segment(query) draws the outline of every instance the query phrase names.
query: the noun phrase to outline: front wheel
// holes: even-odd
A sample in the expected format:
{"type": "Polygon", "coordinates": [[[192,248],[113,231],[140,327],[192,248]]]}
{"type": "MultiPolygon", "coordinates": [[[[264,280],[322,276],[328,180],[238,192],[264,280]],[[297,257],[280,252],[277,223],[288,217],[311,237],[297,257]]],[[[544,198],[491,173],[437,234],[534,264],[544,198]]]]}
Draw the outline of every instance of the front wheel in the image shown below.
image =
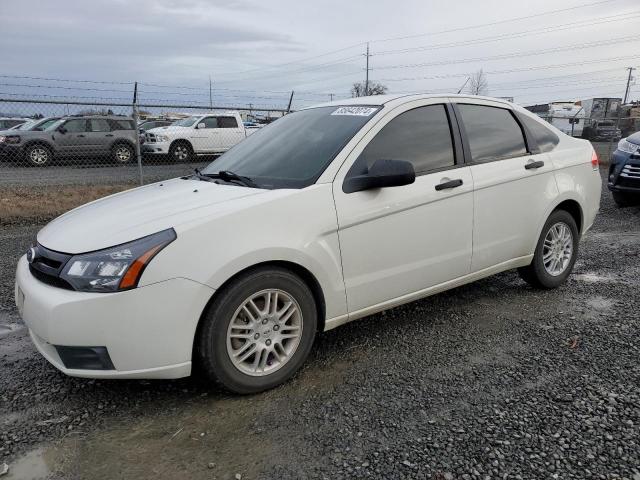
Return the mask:
{"type": "Polygon", "coordinates": [[[47,165],[51,163],[52,157],[51,150],[45,146],[36,144],[28,147],[25,151],[25,156],[26,160],[30,165],[39,167],[47,165]]]}
{"type": "Polygon", "coordinates": [[[572,270],[575,263],[578,251],[579,232],[575,220],[566,210],[556,210],[550,216],[545,224],[537,244],[532,262],[529,266],[518,269],[521,278],[534,287],[548,289],[556,288],[565,282],[572,270]]]}
{"type": "Polygon", "coordinates": [[[115,162],[119,164],[126,164],[130,162],[135,156],[135,152],[133,147],[127,144],[117,144],[112,150],[112,157],[115,162]]]}
{"type": "Polygon", "coordinates": [[[191,146],[187,143],[183,141],[178,141],[171,145],[169,152],[169,156],[172,161],[176,163],[184,163],[188,162],[192,159],[193,153],[191,146]]]}
{"type": "Polygon", "coordinates": [[[239,277],[221,292],[206,312],[199,329],[195,347],[196,360],[203,373],[212,380],[216,380],[229,390],[241,394],[254,393],[275,387],[289,379],[301,366],[307,358],[314,340],[317,326],[317,311],[313,295],[307,285],[297,276],[288,270],[275,267],[256,269],[239,277]]]}

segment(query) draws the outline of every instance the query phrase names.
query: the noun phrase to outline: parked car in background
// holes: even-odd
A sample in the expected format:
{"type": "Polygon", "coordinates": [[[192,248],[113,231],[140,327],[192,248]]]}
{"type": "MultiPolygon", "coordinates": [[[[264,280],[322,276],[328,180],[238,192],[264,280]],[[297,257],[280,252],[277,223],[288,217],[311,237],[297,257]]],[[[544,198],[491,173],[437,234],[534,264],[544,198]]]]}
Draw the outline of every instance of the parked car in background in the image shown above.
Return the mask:
{"type": "Polygon", "coordinates": [[[49,164],[55,159],[71,159],[80,162],[93,158],[110,159],[117,163],[128,163],[134,159],[137,136],[133,120],[127,117],[110,115],[89,115],[87,116],[72,116],[61,118],[42,130],[11,131],[0,135],[0,158],[23,161],[33,166],[44,166],[49,164]]]}
{"type": "Polygon", "coordinates": [[[142,150],[147,155],[155,155],[168,156],[172,160],[178,162],[190,161],[196,155],[224,153],[248,136],[238,111],[227,111],[229,112],[198,115],[185,118],[177,121],[168,126],[151,129],[146,132],[142,150]]]}
{"type": "Polygon", "coordinates": [[[30,119],[26,118],[8,117],[0,117],[0,131],[9,129],[15,126],[20,125],[30,120],[30,119]]]}
{"type": "MultiPolygon", "coordinates": [[[[38,350],[56,367],[70,376],[105,378],[176,378],[190,375],[193,365],[234,392],[253,393],[273,387],[289,379],[303,365],[318,332],[516,267],[524,280],[535,287],[549,290],[565,283],[577,258],[580,237],[589,230],[599,209],[601,182],[597,157],[590,142],[570,137],[514,104],[481,96],[383,95],[335,102],[297,111],[258,131],[196,174],[130,190],[77,208],[48,224],[37,235],[36,244],[19,260],[15,292],[17,307],[38,350]]],[[[208,115],[185,120],[181,139],[220,126],[220,119],[236,116],[208,115]]]]}
{"type": "Polygon", "coordinates": [[[582,137],[591,141],[606,141],[613,140],[618,141],[621,137],[621,132],[613,120],[591,120],[589,124],[583,128],[582,137]]]}
{"type": "Polygon", "coordinates": [[[640,203],[640,131],[625,138],[620,140],[616,149],[611,157],[608,175],[608,188],[612,192],[613,198],[618,206],[623,207],[640,203]]]}
{"type": "Polygon", "coordinates": [[[61,117],[45,117],[40,119],[33,119],[26,122],[22,124],[17,125],[9,129],[9,131],[42,131],[52,124],[57,121],[61,117]]]}

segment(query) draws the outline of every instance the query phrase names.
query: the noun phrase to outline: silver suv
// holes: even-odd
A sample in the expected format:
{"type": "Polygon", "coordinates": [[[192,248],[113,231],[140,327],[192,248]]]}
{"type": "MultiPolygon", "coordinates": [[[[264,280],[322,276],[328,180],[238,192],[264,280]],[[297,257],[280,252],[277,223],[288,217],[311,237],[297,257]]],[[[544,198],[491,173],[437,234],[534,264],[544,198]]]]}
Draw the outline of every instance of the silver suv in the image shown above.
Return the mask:
{"type": "Polygon", "coordinates": [[[43,131],[13,131],[0,134],[0,158],[22,161],[34,166],[44,166],[49,164],[55,159],[69,159],[79,161],[97,158],[109,160],[121,164],[129,163],[135,159],[135,144],[138,140],[134,122],[131,118],[113,115],[92,115],[90,116],[76,116],[64,117],[50,125],[43,131]]]}

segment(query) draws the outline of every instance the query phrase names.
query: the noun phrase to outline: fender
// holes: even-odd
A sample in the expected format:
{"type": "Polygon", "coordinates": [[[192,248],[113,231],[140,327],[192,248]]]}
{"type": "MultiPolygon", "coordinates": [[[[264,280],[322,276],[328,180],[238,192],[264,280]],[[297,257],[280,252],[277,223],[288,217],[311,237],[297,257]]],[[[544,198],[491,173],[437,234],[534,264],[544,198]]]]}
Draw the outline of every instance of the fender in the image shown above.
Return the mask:
{"type": "Polygon", "coordinates": [[[561,204],[566,201],[572,201],[576,203],[580,210],[580,216],[581,218],[579,232],[582,236],[585,227],[584,222],[584,206],[577,194],[571,191],[565,191],[557,196],[553,202],[549,204],[543,215],[538,220],[538,225],[536,229],[537,234],[533,240],[529,250],[531,254],[535,254],[535,249],[543,229],[544,225],[551,214],[561,204]]]}

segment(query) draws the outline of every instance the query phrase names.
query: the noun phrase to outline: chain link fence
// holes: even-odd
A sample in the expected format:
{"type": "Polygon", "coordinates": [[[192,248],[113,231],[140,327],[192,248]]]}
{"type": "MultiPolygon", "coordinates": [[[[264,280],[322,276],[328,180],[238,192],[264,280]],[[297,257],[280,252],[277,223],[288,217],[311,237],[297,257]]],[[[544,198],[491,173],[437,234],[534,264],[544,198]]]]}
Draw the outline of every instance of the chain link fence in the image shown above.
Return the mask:
{"type": "Polygon", "coordinates": [[[0,187],[35,185],[50,186],[116,184],[143,184],[187,174],[210,163],[215,158],[264,126],[287,113],[284,109],[263,110],[232,107],[212,107],[202,105],[150,104],[39,100],[0,99],[0,187]]]}

